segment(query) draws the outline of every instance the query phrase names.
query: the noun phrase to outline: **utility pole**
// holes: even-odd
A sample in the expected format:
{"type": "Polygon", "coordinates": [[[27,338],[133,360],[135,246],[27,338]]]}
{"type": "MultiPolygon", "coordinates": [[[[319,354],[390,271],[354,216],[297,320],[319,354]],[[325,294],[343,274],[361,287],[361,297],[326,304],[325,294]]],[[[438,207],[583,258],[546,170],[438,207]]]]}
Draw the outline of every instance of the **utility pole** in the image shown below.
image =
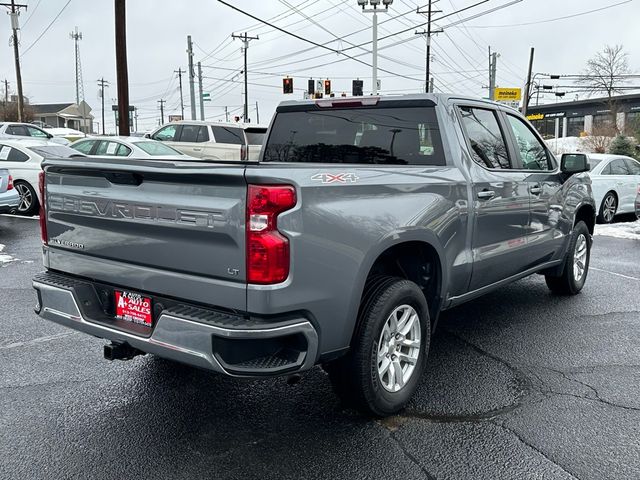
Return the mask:
{"type": "Polygon", "coordinates": [[[196,113],[195,90],[195,73],[193,63],[193,57],[192,40],[190,34],[187,37],[187,46],[189,75],[190,91],[190,99],[191,119],[196,121],[196,113]]]}
{"type": "Polygon", "coordinates": [[[440,10],[433,10],[433,4],[440,0],[429,0],[428,4],[427,11],[422,11],[419,6],[416,11],[417,14],[427,14],[427,30],[417,31],[414,34],[421,35],[426,35],[426,60],[425,83],[425,89],[426,93],[433,92],[431,88],[431,77],[430,73],[431,53],[431,39],[432,35],[442,32],[444,30],[440,29],[433,31],[432,26],[432,14],[443,12],[440,10]]]}
{"type": "Polygon", "coordinates": [[[20,122],[24,121],[24,103],[22,85],[22,81],[20,65],[19,46],[18,32],[19,28],[19,12],[20,8],[28,9],[26,4],[16,4],[15,0],[11,0],[11,3],[0,3],[0,6],[10,7],[10,13],[12,33],[12,40],[14,52],[14,57],[16,73],[16,79],[18,99],[18,121],[20,122]]]}
{"type": "Polygon", "coordinates": [[[524,97],[523,100],[522,113],[525,117],[527,114],[528,106],[531,87],[532,70],[534,58],[534,47],[531,47],[530,52],[530,56],[528,70],[527,81],[525,85],[524,97]]]}
{"type": "Polygon", "coordinates": [[[201,62],[197,62],[198,72],[198,78],[199,94],[200,100],[199,104],[200,108],[200,120],[205,121],[204,106],[203,92],[202,77],[202,71],[201,62]]]}
{"type": "Polygon", "coordinates": [[[8,92],[9,88],[8,83],[9,83],[7,79],[3,80],[4,86],[4,93],[3,114],[3,119],[6,119],[6,111],[8,103],[8,92]]]}
{"type": "Polygon", "coordinates": [[[184,107],[183,98],[182,77],[182,73],[184,73],[184,71],[180,68],[176,71],[173,73],[177,73],[179,78],[179,87],[180,95],[181,115],[182,119],[184,120],[184,107]]]}
{"type": "Polygon", "coordinates": [[[243,40],[244,66],[244,103],[244,107],[243,122],[249,122],[248,111],[248,83],[247,60],[247,52],[250,40],[257,40],[260,38],[257,36],[253,37],[249,37],[246,32],[241,35],[232,34],[232,38],[235,39],[237,38],[243,40]]]}
{"type": "Polygon", "coordinates": [[[258,101],[256,101],[256,123],[259,124],[259,116],[258,101]]]}
{"type": "MultiPolygon", "coordinates": [[[[372,32],[372,94],[376,95],[378,91],[377,64],[378,40],[378,21],[377,16],[378,8],[380,5],[380,0],[358,0],[358,5],[362,6],[362,11],[366,13],[373,13],[372,32]],[[369,9],[366,5],[370,5],[369,9]]],[[[385,10],[380,9],[381,11],[388,12],[388,8],[393,0],[382,1],[385,10]]]]}
{"type": "Polygon", "coordinates": [[[224,108],[225,110],[225,118],[227,123],[229,122],[228,107],[225,106],[224,108]]]}
{"type": "Polygon", "coordinates": [[[429,92],[433,93],[434,91],[434,79],[433,75],[430,79],[429,92]]]}
{"type": "Polygon", "coordinates": [[[134,129],[137,133],[138,129],[138,122],[137,124],[138,118],[138,112],[137,114],[138,108],[136,107],[134,107],[134,115],[135,127],[134,129]]]}
{"type": "Polygon", "coordinates": [[[100,86],[101,108],[102,106],[101,112],[102,124],[101,122],[102,130],[102,135],[105,135],[105,126],[104,105],[104,88],[109,86],[109,82],[104,80],[104,78],[100,78],[102,79],[98,80],[98,85],[100,86]]]}
{"type": "Polygon", "coordinates": [[[164,103],[167,101],[163,99],[159,99],[158,102],[160,106],[161,118],[161,125],[164,124],[164,103]]]}
{"type": "Polygon", "coordinates": [[[128,77],[126,41],[126,5],[125,0],[115,0],[115,25],[116,61],[118,108],[119,119],[118,130],[119,135],[124,136],[130,136],[129,104],[128,77]]]}
{"type": "Polygon", "coordinates": [[[496,83],[497,60],[498,56],[497,52],[491,53],[491,47],[489,47],[489,99],[494,101],[494,94],[496,83]]]}

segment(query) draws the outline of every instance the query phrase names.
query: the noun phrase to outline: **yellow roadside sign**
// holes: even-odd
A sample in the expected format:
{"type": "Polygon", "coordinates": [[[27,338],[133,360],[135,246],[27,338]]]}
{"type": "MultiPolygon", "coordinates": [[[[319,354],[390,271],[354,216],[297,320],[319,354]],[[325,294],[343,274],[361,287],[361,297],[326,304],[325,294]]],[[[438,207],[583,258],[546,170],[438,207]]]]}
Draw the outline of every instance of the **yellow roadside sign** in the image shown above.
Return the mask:
{"type": "Polygon", "coordinates": [[[517,101],[521,100],[521,88],[495,88],[494,93],[494,101],[517,101]]]}

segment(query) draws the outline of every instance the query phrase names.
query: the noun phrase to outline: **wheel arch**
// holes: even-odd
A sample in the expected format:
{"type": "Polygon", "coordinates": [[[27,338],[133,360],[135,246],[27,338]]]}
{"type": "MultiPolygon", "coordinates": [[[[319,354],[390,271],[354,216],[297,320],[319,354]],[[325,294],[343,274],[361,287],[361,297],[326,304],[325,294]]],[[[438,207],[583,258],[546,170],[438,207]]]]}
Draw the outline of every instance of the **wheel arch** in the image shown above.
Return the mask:
{"type": "Polygon", "coordinates": [[[357,294],[353,300],[354,304],[350,310],[356,319],[354,323],[350,339],[359,329],[359,310],[364,295],[368,280],[377,275],[389,275],[414,281],[423,291],[428,304],[432,330],[435,328],[440,310],[443,304],[448,283],[448,273],[446,268],[444,251],[436,235],[431,232],[409,231],[387,237],[369,252],[358,276],[357,294]],[[417,256],[427,262],[407,262],[417,256]]]}
{"type": "Polygon", "coordinates": [[[582,204],[576,211],[573,224],[574,226],[580,221],[584,221],[588,229],[590,234],[593,235],[595,227],[597,213],[593,205],[589,204],[582,204]]]}

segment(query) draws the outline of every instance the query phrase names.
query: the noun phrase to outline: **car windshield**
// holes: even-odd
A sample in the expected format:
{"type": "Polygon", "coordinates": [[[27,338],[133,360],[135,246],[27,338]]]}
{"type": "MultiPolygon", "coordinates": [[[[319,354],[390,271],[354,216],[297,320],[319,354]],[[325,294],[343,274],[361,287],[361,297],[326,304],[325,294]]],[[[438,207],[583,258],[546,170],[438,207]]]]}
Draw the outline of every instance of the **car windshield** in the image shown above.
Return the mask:
{"type": "Polygon", "coordinates": [[[38,146],[26,147],[30,150],[44,157],[55,157],[59,158],[80,157],[86,156],[74,149],[63,145],[44,145],[42,146],[38,146]]]}
{"type": "Polygon", "coordinates": [[[145,141],[143,142],[134,142],[133,144],[151,156],[183,155],[182,153],[165,144],[159,142],[151,141],[145,141]]]}

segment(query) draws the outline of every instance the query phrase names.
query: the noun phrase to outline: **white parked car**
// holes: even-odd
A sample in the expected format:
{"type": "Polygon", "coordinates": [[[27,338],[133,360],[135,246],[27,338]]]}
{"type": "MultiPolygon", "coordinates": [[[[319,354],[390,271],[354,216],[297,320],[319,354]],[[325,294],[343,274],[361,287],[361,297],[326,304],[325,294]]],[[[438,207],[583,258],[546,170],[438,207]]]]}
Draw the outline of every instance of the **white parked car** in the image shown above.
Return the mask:
{"type": "Polygon", "coordinates": [[[235,123],[223,123],[182,120],[184,121],[173,122],[160,127],[150,134],[149,138],[160,141],[170,145],[188,155],[203,159],[208,159],[229,161],[258,160],[267,129],[263,126],[247,125],[235,123]]]}
{"type": "Polygon", "coordinates": [[[41,140],[48,140],[59,144],[66,145],[70,143],[67,139],[55,135],[29,123],[9,122],[0,122],[0,138],[14,139],[19,138],[41,140]]]}
{"type": "Polygon", "coordinates": [[[116,136],[112,137],[88,137],[74,142],[70,147],[86,155],[90,155],[96,157],[120,157],[143,158],[152,157],[157,159],[172,160],[195,160],[195,158],[186,155],[170,146],[157,141],[139,137],[123,137],[116,136]]]}
{"type": "Polygon", "coordinates": [[[0,213],[12,213],[16,211],[20,201],[19,195],[14,187],[12,177],[7,169],[3,168],[0,168],[0,213]]]}
{"type": "Polygon", "coordinates": [[[598,222],[603,223],[611,223],[617,214],[634,213],[636,198],[640,190],[640,162],[629,157],[610,154],[588,154],[591,169],[589,173],[591,178],[594,197],[598,208],[598,222]]]}
{"type": "Polygon", "coordinates": [[[0,168],[6,168],[12,176],[15,189],[21,198],[16,213],[29,216],[38,213],[40,204],[38,183],[42,160],[46,157],[66,158],[76,156],[85,156],[77,151],[63,145],[45,140],[35,140],[19,139],[11,140],[0,138],[0,168]]]}

